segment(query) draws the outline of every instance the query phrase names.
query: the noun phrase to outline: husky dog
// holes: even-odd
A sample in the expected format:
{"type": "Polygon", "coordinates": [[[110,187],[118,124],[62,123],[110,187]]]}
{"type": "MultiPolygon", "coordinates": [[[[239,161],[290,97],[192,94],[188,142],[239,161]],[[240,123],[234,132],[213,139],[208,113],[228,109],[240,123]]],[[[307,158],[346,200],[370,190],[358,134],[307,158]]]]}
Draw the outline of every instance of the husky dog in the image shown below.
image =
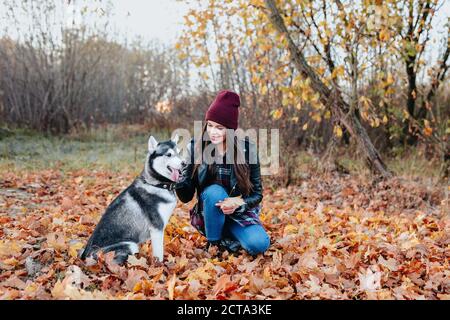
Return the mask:
{"type": "Polygon", "coordinates": [[[163,250],[164,231],[177,202],[174,189],[176,183],[179,179],[181,171],[186,164],[179,154],[180,150],[177,148],[178,134],[173,139],[158,143],[152,135],[148,141],[148,152],[144,169],[134,182],[117,196],[107,208],[95,229],[80,257],[83,261],[88,255],[96,258],[96,254],[100,249],[104,252],[115,251],[114,260],[121,265],[127,260],[128,256],[139,252],[138,244],[151,239],[153,256],[161,262],[163,261],[163,250]]]}

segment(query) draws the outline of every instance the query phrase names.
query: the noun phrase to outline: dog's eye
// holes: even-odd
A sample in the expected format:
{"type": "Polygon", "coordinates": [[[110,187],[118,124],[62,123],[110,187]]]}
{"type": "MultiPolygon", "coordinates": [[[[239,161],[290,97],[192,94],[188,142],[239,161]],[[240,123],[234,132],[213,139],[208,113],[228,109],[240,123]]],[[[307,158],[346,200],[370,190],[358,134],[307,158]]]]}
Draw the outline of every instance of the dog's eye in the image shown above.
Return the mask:
{"type": "Polygon", "coordinates": [[[169,153],[168,152],[167,156],[170,157],[173,155],[169,153]]]}

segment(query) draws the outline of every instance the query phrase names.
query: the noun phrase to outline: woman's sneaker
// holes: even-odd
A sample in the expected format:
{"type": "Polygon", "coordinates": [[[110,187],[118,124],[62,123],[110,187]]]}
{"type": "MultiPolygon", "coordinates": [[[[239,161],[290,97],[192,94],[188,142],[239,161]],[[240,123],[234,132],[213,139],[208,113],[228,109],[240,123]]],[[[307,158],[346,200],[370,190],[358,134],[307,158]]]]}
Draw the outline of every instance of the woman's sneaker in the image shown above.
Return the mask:
{"type": "Polygon", "coordinates": [[[239,241],[232,239],[228,238],[224,238],[220,240],[220,246],[224,248],[230,252],[230,253],[234,253],[238,251],[241,247],[241,245],[239,241]]]}
{"type": "Polygon", "coordinates": [[[206,248],[204,249],[209,250],[210,247],[217,247],[219,253],[224,253],[222,252],[227,251],[230,253],[236,253],[241,247],[240,243],[239,241],[228,238],[223,238],[223,239],[212,241],[207,241],[206,248]]]}

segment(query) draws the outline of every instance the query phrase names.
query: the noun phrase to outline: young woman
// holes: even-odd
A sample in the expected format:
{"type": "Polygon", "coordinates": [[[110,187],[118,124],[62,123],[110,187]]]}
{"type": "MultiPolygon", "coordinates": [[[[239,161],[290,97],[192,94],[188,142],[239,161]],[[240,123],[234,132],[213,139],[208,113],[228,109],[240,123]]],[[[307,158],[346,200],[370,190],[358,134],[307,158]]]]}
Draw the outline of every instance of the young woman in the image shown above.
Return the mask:
{"type": "Polygon", "coordinates": [[[227,158],[227,128],[236,130],[238,126],[240,99],[236,93],[227,90],[219,91],[217,96],[207,111],[205,117],[206,122],[202,131],[202,136],[196,140],[192,139],[189,146],[189,155],[188,164],[183,171],[183,176],[180,182],[175,187],[178,198],[185,203],[191,201],[196,190],[197,194],[197,202],[190,212],[192,225],[201,233],[206,236],[209,245],[216,245],[221,249],[227,249],[235,253],[242,246],[250,255],[256,255],[267,250],[270,244],[270,239],[259,219],[259,214],[261,209],[262,189],[259,160],[257,156],[256,146],[247,139],[241,141],[233,134],[233,143],[228,144],[233,146],[234,151],[227,158]],[[229,197],[241,196],[245,204],[230,204],[225,205],[222,201],[229,197]],[[214,161],[209,164],[202,155],[206,147],[212,151],[214,161]],[[202,156],[202,164],[195,163],[194,158],[202,156]],[[206,135],[206,140],[202,138],[206,135]]]}

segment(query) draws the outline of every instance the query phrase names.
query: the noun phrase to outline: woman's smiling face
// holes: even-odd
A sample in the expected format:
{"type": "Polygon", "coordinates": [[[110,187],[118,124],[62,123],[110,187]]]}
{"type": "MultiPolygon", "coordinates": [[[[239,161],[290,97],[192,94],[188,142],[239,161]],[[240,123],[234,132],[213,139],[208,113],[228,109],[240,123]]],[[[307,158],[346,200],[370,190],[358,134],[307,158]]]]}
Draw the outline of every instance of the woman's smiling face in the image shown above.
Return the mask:
{"type": "Polygon", "coordinates": [[[207,122],[207,131],[208,135],[210,138],[212,143],[217,144],[223,143],[225,142],[226,132],[226,127],[216,122],[209,120],[207,122]]]}

